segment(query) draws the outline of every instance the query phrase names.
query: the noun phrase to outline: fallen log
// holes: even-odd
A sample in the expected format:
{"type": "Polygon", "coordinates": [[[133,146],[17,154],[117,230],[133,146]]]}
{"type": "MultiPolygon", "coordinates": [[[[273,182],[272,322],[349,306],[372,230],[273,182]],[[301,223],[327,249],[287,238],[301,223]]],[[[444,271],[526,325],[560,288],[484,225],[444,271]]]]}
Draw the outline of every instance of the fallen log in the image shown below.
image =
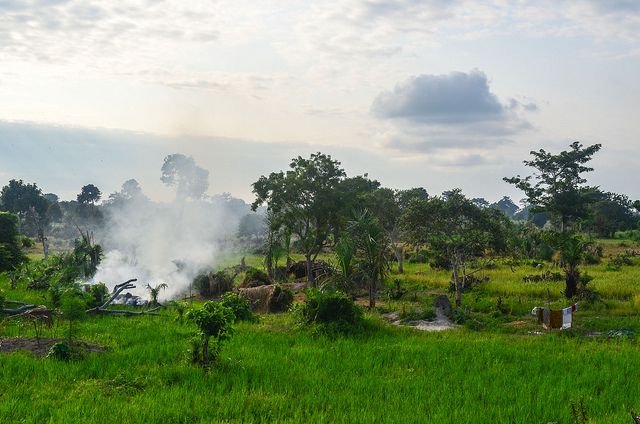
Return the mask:
{"type": "MultiPolygon", "coordinates": [[[[18,308],[14,309],[0,309],[0,314],[13,315],[21,314],[22,313],[38,307],[40,305],[28,304],[24,304],[18,308]]],[[[12,302],[6,302],[9,303],[14,303],[12,302]]]]}
{"type": "Polygon", "coordinates": [[[160,306],[149,310],[136,312],[136,311],[125,310],[107,309],[110,304],[119,296],[121,292],[128,289],[132,289],[136,287],[133,283],[138,279],[131,279],[114,287],[112,294],[106,302],[99,306],[86,311],[87,314],[108,314],[124,316],[149,315],[161,315],[154,312],[160,308],[160,306]]]}

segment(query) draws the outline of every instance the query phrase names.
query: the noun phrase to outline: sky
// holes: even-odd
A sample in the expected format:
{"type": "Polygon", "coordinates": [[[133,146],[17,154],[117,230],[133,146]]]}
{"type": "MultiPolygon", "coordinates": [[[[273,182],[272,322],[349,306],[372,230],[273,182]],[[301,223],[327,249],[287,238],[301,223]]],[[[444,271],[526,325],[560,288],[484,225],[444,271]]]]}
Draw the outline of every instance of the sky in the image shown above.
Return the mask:
{"type": "Polygon", "coordinates": [[[292,157],[322,151],[340,161],[349,175],[367,174],[391,188],[425,187],[432,195],[458,186],[469,196],[496,200],[507,194],[517,200],[523,196],[501,178],[530,173],[522,163],[532,150],[562,151],[573,141],[604,146],[594,158],[588,183],[640,199],[636,159],[640,151],[640,2],[632,0],[474,1],[443,0],[245,1],[198,1],[0,0],[0,184],[14,177],[38,184],[44,190],[72,200],[84,184],[94,183],[106,194],[117,191],[123,182],[134,177],[151,198],[170,201],[173,193],[159,181],[163,157],[174,152],[189,155],[210,172],[210,194],[225,192],[252,201],[251,184],[261,175],[286,168],[292,157]]]}

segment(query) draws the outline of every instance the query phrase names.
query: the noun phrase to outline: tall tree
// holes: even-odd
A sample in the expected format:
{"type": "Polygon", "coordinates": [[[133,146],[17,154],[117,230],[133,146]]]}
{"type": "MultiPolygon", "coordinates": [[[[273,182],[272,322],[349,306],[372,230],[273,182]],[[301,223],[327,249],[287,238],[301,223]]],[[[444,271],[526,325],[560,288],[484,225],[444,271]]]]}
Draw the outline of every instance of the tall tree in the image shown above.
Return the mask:
{"type": "Polygon", "coordinates": [[[15,268],[26,259],[20,248],[18,241],[18,237],[19,233],[18,228],[18,218],[16,215],[5,212],[0,212],[0,272],[11,270],[15,268]]]}
{"type": "Polygon", "coordinates": [[[198,166],[192,156],[188,157],[182,154],[172,154],[165,157],[161,170],[161,181],[168,186],[176,186],[176,199],[181,201],[189,198],[195,200],[202,199],[209,186],[209,171],[198,166]]]}
{"type": "Polygon", "coordinates": [[[586,181],[581,174],[594,170],[584,165],[601,149],[600,143],[585,147],[580,142],[575,142],[570,145],[570,150],[554,154],[547,152],[542,149],[538,151],[531,151],[532,160],[525,160],[524,164],[535,169],[534,175],[525,177],[518,176],[504,179],[508,183],[513,184],[524,192],[533,212],[549,212],[557,227],[563,232],[577,220],[585,217],[588,211],[586,206],[593,201],[590,195],[592,188],[585,186],[586,181]]]}
{"type": "Polygon", "coordinates": [[[84,205],[89,204],[94,205],[101,197],[101,192],[98,187],[92,184],[88,184],[83,186],[80,193],[77,196],[77,202],[84,205]]]}
{"type": "Polygon", "coordinates": [[[369,309],[375,308],[378,284],[383,281],[389,269],[388,262],[388,241],[383,227],[377,218],[367,210],[356,214],[355,218],[350,222],[348,229],[349,234],[355,248],[356,257],[356,264],[361,274],[368,283],[369,289],[369,309]]]}
{"type": "Polygon", "coordinates": [[[319,152],[311,155],[308,159],[299,156],[290,162],[290,170],[271,173],[268,177],[263,175],[253,185],[253,193],[257,196],[251,207],[255,211],[261,204],[266,204],[268,211],[272,212],[279,225],[288,227],[292,235],[296,237],[306,261],[307,275],[310,282],[315,286],[315,280],[312,270],[313,263],[324,246],[329,242],[330,236],[339,222],[339,192],[337,188],[346,175],[339,162],[319,152]]]}

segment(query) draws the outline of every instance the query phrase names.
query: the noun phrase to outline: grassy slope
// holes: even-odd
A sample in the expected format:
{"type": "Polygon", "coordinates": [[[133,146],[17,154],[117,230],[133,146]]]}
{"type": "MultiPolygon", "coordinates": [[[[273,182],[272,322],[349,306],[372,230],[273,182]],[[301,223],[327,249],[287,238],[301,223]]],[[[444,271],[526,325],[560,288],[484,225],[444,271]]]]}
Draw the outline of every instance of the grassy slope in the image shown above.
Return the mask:
{"type": "MultiPolygon", "coordinates": [[[[630,422],[629,409],[640,409],[640,347],[633,341],[571,337],[571,333],[531,335],[526,332],[538,328],[528,312],[535,304],[565,305],[560,295],[563,283],[521,283],[522,275],[538,271],[524,266],[513,272],[505,265],[488,272],[492,281],[464,296],[463,302],[478,318],[487,321],[483,331],[459,330],[436,334],[425,334],[408,329],[390,328],[371,315],[375,329],[359,338],[331,340],[315,337],[294,329],[287,315],[265,317],[260,324],[239,324],[234,338],[224,347],[222,363],[208,374],[187,363],[191,327],[174,322],[172,316],[128,318],[92,318],[79,325],[80,337],[111,347],[110,352],[73,363],[34,358],[24,352],[0,356],[0,422],[214,422],[218,421],[353,422],[570,422],[568,401],[584,397],[589,416],[595,422],[630,422]],[[504,315],[495,313],[499,296],[510,311],[504,315]],[[520,321],[523,325],[511,326],[510,321],[520,321]]],[[[626,267],[619,271],[606,271],[604,264],[587,269],[606,302],[595,306],[585,306],[575,319],[578,334],[624,327],[640,332],[636,298],[640,293],[640,267],[626,267]]],[[[409,293],[405,302],[387,302],[385,308],[396,308],[414,298],[424,303],[432,293],[447,290],[448,273],[426,270],[424,265],[409,265],[401,278],[409,293]]],[[[0,276],[0,286],[13,298],[42,303],[43,295],[22,289],[10,292],[7,279],[0,276]]],[[[32,329],[8,322],[0,334],[32,336],[32,329]]],[[[247,257],[247,264],[259,263],[257,257],[247,257]]]]}

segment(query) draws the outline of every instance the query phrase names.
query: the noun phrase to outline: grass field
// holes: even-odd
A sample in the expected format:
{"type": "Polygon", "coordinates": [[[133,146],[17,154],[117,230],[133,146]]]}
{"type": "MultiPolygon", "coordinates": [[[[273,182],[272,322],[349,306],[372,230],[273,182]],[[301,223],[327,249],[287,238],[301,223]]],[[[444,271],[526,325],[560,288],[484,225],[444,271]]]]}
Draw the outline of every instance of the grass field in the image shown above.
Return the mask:
{"type": "MultiPolygon", "coordinates": [[[[191,325],[175,322],[173,310],[164,310],[161,317],[93,317],[79,324],[78,337],[110,348],[107,352],[69,363],[34,357],[27,353],[0,354],[0,422],[123,422],[380,422],[525,423],[571,422],[570,402],[583,397],[590,423],[631,423],[630,410],[640,409],[640,347],[634,338],[606,337],[606,331],[624,329],[640,334],[640,266],[627,266],[618,271],[609,271],[604,263],[584,268],[594,279],[590,284],[601,294],[602,302],[581,305],[573,331],[534,334],[540,329],[529,312],[536,305],[566,306],[561,294],[563,283],[524,283],[521,276],[539,272],[527,264],[512,270],[506,264],[485,272],[491,279],[463,296],[463,303],[474,324],[439,333],[424,333],[408,328],[390,327],[377,312],[367,313],[368,330],[357,337],[331,339],[296,328],[289,314],[263,316],[259,323],[237,323],[235,336],[223,347],[221,363],[207,372],[189,363],[191,325]]],[[[401,301],[386,301],[382,293],[380,312],[417,304],[427,305],[434,294],[447,291],[449,274],[418,264],[407,264],[405,275],[393,275],[408,292],[401,301]]],[[[42,294],[24,289],[9,290],[7,277],[0,277],[0,286],[9,298],[44,303],[42,294]]],[[[33,336],[32,328],[5,321],[1,336],[33,336]]],[[[45,332],[45,337],[64,335],[64,327],[45,332]]],[[[247,256],[247,263],[259,264],[258,257],[247,256]]],[[[224,260],[237,264],[236,256],[224,260]]]]}

